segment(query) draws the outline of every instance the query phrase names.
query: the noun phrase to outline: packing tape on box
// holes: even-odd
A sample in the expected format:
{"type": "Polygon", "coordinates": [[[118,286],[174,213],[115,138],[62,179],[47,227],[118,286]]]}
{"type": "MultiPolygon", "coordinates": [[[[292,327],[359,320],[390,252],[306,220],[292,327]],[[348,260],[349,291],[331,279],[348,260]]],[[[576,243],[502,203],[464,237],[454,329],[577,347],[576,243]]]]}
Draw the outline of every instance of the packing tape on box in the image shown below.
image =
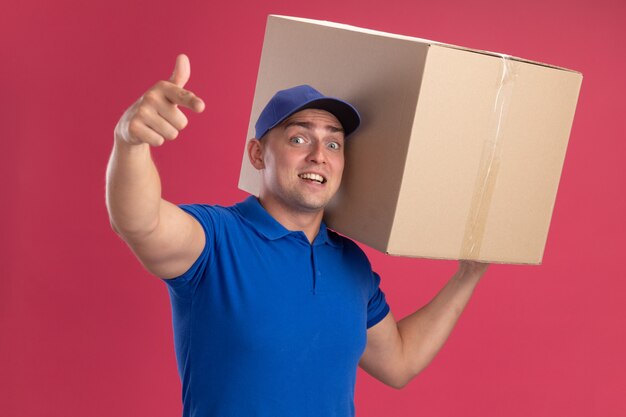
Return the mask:
{"type": "Polygon", "coordinates": [[[502,68],[490,123],[490,134],[484,143],[478,173],[475,184],[470,209],[466,223],[464,236],[461,250],[460,259],[478,259],[485,231],[486,222],[500,166],[500,159],[502,144],[502,129],[507,113],[515,82],[518,75],[518,63],[508,55],[499,54],[502,61],[502,68]]]}

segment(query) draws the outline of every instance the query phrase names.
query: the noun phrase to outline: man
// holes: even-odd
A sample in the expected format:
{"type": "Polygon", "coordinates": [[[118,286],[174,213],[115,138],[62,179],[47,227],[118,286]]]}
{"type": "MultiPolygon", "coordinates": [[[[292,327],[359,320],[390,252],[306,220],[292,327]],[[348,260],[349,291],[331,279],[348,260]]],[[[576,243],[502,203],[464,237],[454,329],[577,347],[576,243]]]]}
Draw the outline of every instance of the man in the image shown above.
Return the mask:
{"type": "Polygon", "coordinates": [[[351,241],[328,230],[322,220],[324,208],[340,186],[344,163],[344,141],[360,124],[359,114],[349,103],[324,96],[307,85],[277,92],[258,119],[255,137],[248,142],[247,151],[252,165],[262,173],[261,194],[232,207],[194,205],[177,207],[161,198],[159,177],[148,148],[175,139],[188,122],[178,106],[202,113],[204,101],[183,88],[191,73],[187,56],[179,55],[171,80],[158,82],[124,113],[115,130],[115,143],[107,173],[107,201],[112,227],[128,244],[146,268],[167,283],[172,303],[177,358],[183,386],[184,416],[354,416],[353,396],[357,365],[384,383],[400,389],[429,364],[446,340],[487,266],[481,263],[461,262],[458,272],[428,305],[396,323],[365,254],[351,241]]]}

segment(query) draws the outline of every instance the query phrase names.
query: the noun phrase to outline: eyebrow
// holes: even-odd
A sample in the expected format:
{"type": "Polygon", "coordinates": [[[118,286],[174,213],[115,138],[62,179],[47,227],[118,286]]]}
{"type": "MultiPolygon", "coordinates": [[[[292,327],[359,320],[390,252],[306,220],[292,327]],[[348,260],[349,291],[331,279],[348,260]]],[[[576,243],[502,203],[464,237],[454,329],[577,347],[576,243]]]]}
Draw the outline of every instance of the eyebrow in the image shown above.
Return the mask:
{"type": "MultiPolygon", "coordinates": [[[[310,130],[313,128],[313,124],[309,122],[290,121],[285,124],[284,129],[286,129],[291,126],[299,126],[304,128],[310,130]]],[[[343,128],[332,125],[326,125],[325,128],[327,130],[334,133],[337,132],[344,132],[343,128]]]]}

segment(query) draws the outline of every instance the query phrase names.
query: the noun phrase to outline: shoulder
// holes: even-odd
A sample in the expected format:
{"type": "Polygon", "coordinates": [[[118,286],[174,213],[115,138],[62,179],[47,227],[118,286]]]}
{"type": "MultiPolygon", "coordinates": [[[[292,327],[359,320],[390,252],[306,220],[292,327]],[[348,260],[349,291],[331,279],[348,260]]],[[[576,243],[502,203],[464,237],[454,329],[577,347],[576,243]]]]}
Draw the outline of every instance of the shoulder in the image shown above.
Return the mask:
{"type": "Polygon", "coordinates": [[[358,244],[351,239],[345,236],[338,233],[332,229],[328,228],[327,230],[328,236],[329,241],[333,243],[337,246],[343,246],[346,250],[357,251],[363,253],[362,249],[358,245],[358,244]]]}
{"type": "Polygon", "coordinates": [[[328,229],[328,239],[333,245],[342,249],[344,256],[347,256],[354,260],[366,263],[369,267],[370,262],[367,256],[360,246],[353,240],[330,229],[328,229]]]}
{"type": "Polygon", "coordinates": [[[192,214],[201,216],[212,215],[223,215],[233,211],[235,206],[229,206],[227,207],[219,205],[214,205],[198,203],[192,204],[180,204],[179,207],[184,210],[192,214]]]}
{"type": "Polygon", "coordinates": [[[228,206],[214,205],[195,203],[197,204],[183,204],[179,205],[180,208],[194,217],[202,224],[211,223],[226,222],[235,220],[237,217],[236,210],[236,206],[228,206]]]}
{"type": "Polygon", "coordinates": [[[236,209],[237,205],[230,206],[214,205],[198,203],[192,204],[180,204],[179,207],[198,221],[204,231],[210,246],[211,247],[219,244],[227,233],[224,231],[236,229],[241,225],[241,218],[236,209]]]}

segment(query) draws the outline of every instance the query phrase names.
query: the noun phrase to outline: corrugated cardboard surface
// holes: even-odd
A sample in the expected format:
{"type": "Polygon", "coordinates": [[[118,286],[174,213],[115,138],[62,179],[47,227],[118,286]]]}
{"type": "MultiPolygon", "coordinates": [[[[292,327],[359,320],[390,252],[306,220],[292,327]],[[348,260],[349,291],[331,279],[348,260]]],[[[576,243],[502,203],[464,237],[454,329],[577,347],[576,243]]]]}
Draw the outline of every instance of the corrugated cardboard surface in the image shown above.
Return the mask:
{"type": "Polygon", "coordinates": [[[580,74],[458,50],[433,46],[429,51],[400,198],[389,251],[396,254],[440,258],[459,258],[518,263],[537,263],[541,261],[580,83],[580,74]],[[510,72],[504,86],[502,73],[505,69],[510,72]]]}
{"type": "MultiPolygon", "coordinates": [[[[306,20],[269,16],[250,123],[249,138],[254,135],[254,124],[263,106],[277,90],[304,83],[311,84],[323,92],[351,101],[363,115],[363,125],[346,144],[346,168],[341,189],[327,210],[326,220],[331,228],[382,251],[397,255],[513,263],[540,263],[546,238],[582,76],[578,73],[407,37],[306,20]]],[[[239,187],[258,195],[259,178],[244,155],[239,187]]]]}

